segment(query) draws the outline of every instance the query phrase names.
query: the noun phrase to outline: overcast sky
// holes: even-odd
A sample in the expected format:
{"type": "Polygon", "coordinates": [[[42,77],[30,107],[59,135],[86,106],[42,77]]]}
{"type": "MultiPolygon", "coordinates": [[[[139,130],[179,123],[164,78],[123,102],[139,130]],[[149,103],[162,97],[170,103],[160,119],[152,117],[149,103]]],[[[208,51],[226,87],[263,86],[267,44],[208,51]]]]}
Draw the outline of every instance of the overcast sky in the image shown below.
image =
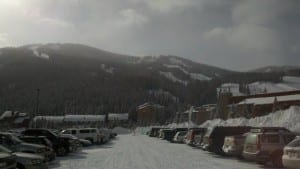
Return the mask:
{"type": "Polygon", "coordinates": [[[300,65],[300,1],[296,0],[178,0],[0,0],[0,47],[11,46],[17,46],[34,43],[65,42],[80,43],[93,46],[102,49],[123,54],[128,54],[137,56],[167,54],[176,55],[199,62],[234,70],[247,70],[268,65],[300,65]]]}

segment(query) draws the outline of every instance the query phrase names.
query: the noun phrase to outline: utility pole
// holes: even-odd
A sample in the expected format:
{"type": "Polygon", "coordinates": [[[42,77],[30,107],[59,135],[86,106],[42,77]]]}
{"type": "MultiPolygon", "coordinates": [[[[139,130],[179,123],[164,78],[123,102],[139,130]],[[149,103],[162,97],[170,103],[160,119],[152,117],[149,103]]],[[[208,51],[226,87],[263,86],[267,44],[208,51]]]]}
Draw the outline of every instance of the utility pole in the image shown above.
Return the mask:
{"type": "MultiPolygon", "coordinates": [[[[39,98],[40,90],[38,87],[36,90],[36,105],[35,114],[33,118],[34,120],[35,116],[37,116],[39,113],[39,98]]],[[[35,129],[36,127],[36,120],[34,123],[35,129]]]]}

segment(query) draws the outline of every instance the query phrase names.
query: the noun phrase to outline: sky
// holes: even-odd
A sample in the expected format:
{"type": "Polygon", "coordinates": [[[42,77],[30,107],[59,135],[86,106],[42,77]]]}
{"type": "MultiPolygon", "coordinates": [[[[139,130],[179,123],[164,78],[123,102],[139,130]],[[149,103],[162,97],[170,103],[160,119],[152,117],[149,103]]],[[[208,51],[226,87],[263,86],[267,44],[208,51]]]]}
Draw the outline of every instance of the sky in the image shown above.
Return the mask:
{"type": "Polygon", "coordinates": [[[287,65],[300,66],[300,1],[296,0],[0,0],[0,47],[17,46],[39,43],[79,43],[88,45],[112,52],[137,56],[154,55],[175,55],[203,63],[233,70],[244,71],[270,65],[287,65]]]}

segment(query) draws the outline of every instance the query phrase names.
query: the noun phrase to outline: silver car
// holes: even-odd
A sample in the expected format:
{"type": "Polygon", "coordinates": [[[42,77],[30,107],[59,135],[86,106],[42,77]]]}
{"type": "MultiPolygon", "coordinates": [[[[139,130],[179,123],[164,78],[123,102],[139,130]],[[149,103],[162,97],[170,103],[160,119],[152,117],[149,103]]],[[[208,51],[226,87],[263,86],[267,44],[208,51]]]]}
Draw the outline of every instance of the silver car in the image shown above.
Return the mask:
{"type": "Polygon", "coordinates": [[[286,146],[285,145],[284,152],[282,159],[282,164],[283,162],[284,167],[292,169],[298,169],[300,165],[300,137],[298,137],[286,146]]]}
{"type": "Polygon", "coordinates": [[[20,169],[47,169],[48,167],[48,165],[44,157],[43,157],[39,155],[27,153],[18,152],[14,152],[0,145],[0,152],[8,153],[12,154],[16,157],[17,167],[15,168],[20,169]]]}
{"type": "Polygon", "coordinates": [[[181,132],[177,132],[174,137],[173,140],[174,142],[179,143],[184,143],[184,140],[187,133],[187,131],[179,131],[181,132]]]}
{"type": "Polygon", "coordinates": [[[1,132],[0,135],[0,144],[8,149],[9,149],[15,152],[23,152],[36,154],[40,155],[44,157],[48,157],[49,153],[50,153],[46,146],[42,145],[26,143],[22,141],[11,133],[7,133],[1,132]]]}

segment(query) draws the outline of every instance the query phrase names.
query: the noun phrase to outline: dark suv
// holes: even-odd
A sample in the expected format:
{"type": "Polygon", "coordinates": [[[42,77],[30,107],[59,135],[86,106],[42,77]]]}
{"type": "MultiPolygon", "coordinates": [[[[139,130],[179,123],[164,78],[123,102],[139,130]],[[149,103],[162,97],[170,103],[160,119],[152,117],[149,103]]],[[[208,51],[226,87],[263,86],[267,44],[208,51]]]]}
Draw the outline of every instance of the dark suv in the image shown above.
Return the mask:
{"type": "Polygon", "coordinates": [[[28,129],[22,132],[22,136],[36,136],[34,137],[43,136],[45,137],[52,142],[53,147],[52,147],[57,154],[59,156],[63,156],[69,153],[71,149],[70,143],[70,139],[63,137],[61,137],[57,135],[51,131],[47,129],[28,129]]]}
{"type": "Polygon", "coordinates": [[[288,144],[290,142],[295,138],[295,134],[291,133],[291,132],[284,128],[262,128],[260,129],[251,130],[251,131],[247,136],[244,145],[243,156],[246,160],[250,160],[255,161],[260,164],[264,164],[270,161],[272,162],[274,166],[278,167],[282,167],[282,158],[284,146],[288,144]]]}

